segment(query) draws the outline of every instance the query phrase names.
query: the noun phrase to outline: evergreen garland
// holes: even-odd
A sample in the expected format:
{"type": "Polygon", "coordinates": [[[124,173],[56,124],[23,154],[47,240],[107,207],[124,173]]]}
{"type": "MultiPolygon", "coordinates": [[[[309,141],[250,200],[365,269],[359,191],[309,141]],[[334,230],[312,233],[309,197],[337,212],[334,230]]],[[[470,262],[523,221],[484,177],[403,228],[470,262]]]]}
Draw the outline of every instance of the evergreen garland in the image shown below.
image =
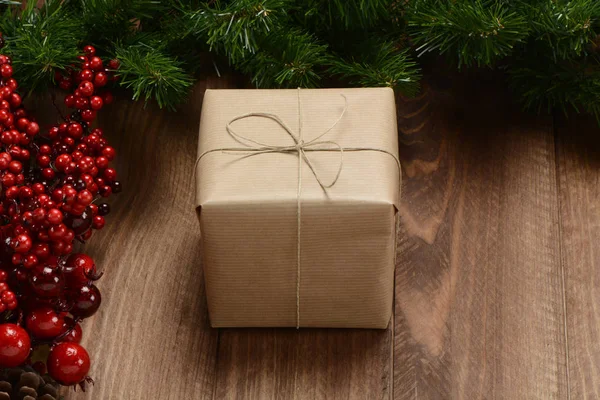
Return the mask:
{"type": "Polygon", "coordinates": [[[39,9],[30,2],[24,7],[13,1],[0,0],[2,11],[0,25],[6,44],[3,50],[15,60],[16,76],[28,90],[45,88],[54,78],[54,71],[67,68],[75,62],[80,43],[92,43],[103,56],[116,57],[121,63],[119,83],[132,90],[134,99],[156,100],[161,107],[174,108],[183,100],[199,73],[200,66],[226,63],[249,76],[257,87],[317,87],[327,85],[333,78],[352,85],[393,87],[406,95],[418,94],[420,74],[419,60],[426,53],[444,55],[459,68],[488,67],[504,69],[516,94],[525,106],[541,111],[556,108],[586,111],[600,118],[600,61],[597,47],[600,30],[600,2],[593,0],[211,0],[48,0],[39,9]]]}

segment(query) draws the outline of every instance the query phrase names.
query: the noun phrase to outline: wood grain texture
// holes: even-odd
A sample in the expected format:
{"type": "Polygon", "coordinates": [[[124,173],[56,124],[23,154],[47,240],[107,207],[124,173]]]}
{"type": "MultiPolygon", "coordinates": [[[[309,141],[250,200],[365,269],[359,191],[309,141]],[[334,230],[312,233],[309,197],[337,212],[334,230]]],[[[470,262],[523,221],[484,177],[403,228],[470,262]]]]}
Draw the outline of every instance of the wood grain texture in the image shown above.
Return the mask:
{"type": "MultiPolygon", "coordinates": [[[[118,150],[117,166],[126,190],[116,198],[105,230],[94,236],[85,248],[107,272],[99,285],[105,299],[100,313],[85,323],[84,341],[94,360],[91,372],[97,383],[87,394],[67,394],[67,399],[399,399],[592,399],[600,397],[599,277],[600,203],[600,150],[592,121],[559,120],[556,129],[551,118],[526,115],[513,108],[504,90],[490,83],[427,78],[424,94],[415,99],[397,98],[404,180],[396,276],[395,318],[388,330],[246,329],[209,329],[205,299],[198,223],[193,210],[193,173],[202,96],[206,87],[243,87],[245,82],[230,77],[205,79],[198,84],[188,104],[176,114],[122,99],[106,110],[100,122],[118,150]],[[590,133],[573,140],[580,131],[590,133]]],[[[38,101],[36,113],[48,114],[48,101],[38,101]]]]}
{"type": "Polygon", "coordinates": [[[228,329],[222,331],[220,338],[215,399],[386,399],[390,397],[391,372],[391,330],[352,330],[284,329],[256,329],[248,330],[228,329]]]}
{"type": "Polygon", "coordinates": [[[574,117],[567,119],[561,116],[558,120],[556,129],[558,170],[559,181],[558,186],[562,243],[562,257],[565,284],[570,386],[571,390],[571,399],[600,399],[600,248],[600,135],[600,130],[595,120],[590,118],[574,117]]]}
{"type": "Polygon", "coordinates": [[[406,143],[402,150],[403,166],[406,172],[401,211],[402,222],[398,248],[399,262],[396,273],[396,310],[394,370],[394,399],[565,399],[567,392],[563,298],[559,258],[558,211],[552,126],[549,118],[527,116],[505,105],[510,103],[499,88],[477,82],[485,88],[480,91],[473,85],[443,89],[430,85],[421,99],[399,101],[402,138],[406,143]]]}

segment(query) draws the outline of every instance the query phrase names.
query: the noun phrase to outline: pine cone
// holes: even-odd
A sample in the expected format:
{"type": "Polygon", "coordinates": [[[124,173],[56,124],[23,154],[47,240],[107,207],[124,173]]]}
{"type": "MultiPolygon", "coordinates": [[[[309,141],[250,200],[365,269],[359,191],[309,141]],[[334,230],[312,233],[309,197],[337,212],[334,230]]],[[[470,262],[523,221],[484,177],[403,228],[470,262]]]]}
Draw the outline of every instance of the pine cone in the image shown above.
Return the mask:
{"type": "Polygon", "coordinates": [[[42,377],[30,367],[22,368],[10,368],[0,370],[0,400],[58,400],[58,385],[48,376],[42,377]]]}

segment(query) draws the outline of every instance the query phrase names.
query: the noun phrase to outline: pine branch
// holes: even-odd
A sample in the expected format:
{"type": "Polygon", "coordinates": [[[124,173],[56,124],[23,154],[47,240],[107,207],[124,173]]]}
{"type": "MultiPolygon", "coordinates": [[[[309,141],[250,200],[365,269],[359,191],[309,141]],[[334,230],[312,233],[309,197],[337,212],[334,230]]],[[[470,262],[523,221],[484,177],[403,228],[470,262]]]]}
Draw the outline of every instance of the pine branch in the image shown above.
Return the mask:
{"type": "Polygon", "coordinates": [[[553,58],[543,57],[520,60],[518,65],[510,67],[508,71],[512,90],[518,95],[525,107],[540,112],[544,111],[549,112],[555,107],[567,113],[571,108],[578,112],[585,111],[593,115],[600,121],[600,60],[595,56],[580,60],[553,62],[553,58]]]}
{"type": "Polygon", "coordinates": [[[585,110],[600,117],[600,71],[597,51],[600,35],[600,1],[594,0],[128,0],[47,0],[39,10],[35,1],[28,1],[22,9],[11,0],[0,0],[0,29],[7,44],[3,51],[12,57],[16,76],[25,90],[47,87],[53,79],[54,71],[69,68],[75,62],[82,44],[94,44],[100,56],[118,56],[121,61],[121,85],[132,89],[134,99],[156,99],[161,107],[174,108],[186,95],[209,50],[225,56],[233,67],[249,75],[257,87],[316,87],[331,77],[341,78],[354,85],[394,87],[408,95],[417,93],[420,71],[412,55],[432,52],[453,56],[460,65],[507,65],[512,86],[525,104],[538,110],[556,108],[585,110]]]}
{"type": "Polygon", "coordinates": [[[319,43],[313,36],[297,31],[280,32],[276,31],[265,37],[261,44],[261,51],[238,64],[241,71],[251,75],[253,83],[258,87],[316,87],[322,77],[316,69],[326,63],[328,59],[326,52],[327,46],[319,43]]]}
{"type": "Polygon", "coordinates": [[[134,100],[143,99],[146,103],[151,99],[155,99],[160,107],[167,107],[173,109],[185,98],[193,82],[193,78],[185,72],[178,60],[166,54],[159,49],[143,44],[116,49],[116,56],[121,63],[118,73],[121,85],[132,90],[134,100]]]}
{"type": "Polygon", "coordinates": [[[83,35],[83,29],[80,21],[66,10],[63,3],[59,0],[51,0],[45,2],[43,6],[39,9],[33,6],[34,2],[29,3],[22,11],[15,7],[7,8],[0,18],[0,29],[6,40],[6,45],[3,51],[11,56],[13,60],[15,75],[23,88],[27,91],[44,88],[51,83],[54,77],[54,69],[63,70],[69,67],[79,53],[78,45],[83,35]]]}
{"type": "Polygon", "coordinates": [[[525,18],[509,7],[509,2],[484,0],[464,1],[455,1],[416,0],[408,3],[406,18],[419,54],[436,51],[442,54],[448,53],[457,55],[459,65],[489,65],[501,58],[511,54],[515,45],[522,43],[529,33],[529,27],[525,18]]]}
{"type": "Polygon", "coordinates": [[[407,49],[403,50],[396,50],[391,42],[378,43],[374,40],[369,40],[363,44],[362,48],[368,47],[372,50],[377,48],[377,52],[370,58],[364,57],[360,57],[366,61],[352,60],[348,62],[344,60],[336,60],[330,72],[349,80],[353,84],[361,86],[385,86],[395,88],[399,90],[407,96],[412,96],[418,93],[419,87],[420,71],[416,62],[412,60],[407,49]]]}
{"type": "Polygon", "coordinates": [[[214,5],[202,7],[197,11],[188,16],[194,22],[193,29],[193,34],[204,39],[212,50],[226,54],[233,63],[239,62],[248,56],[256,53],[259,41],[266,36],[279,24],[278,19],[285,17],[286,7],[290,5],[291,0],[234,0],[226,5],[217,0],[214,5]]]}
{"type": "Polygon", "coordinates": [[[600,2],[593,0],[571,0],[567,1],[539,0],[534,2],[528,1],[519,1],[519,6],[527,16],[532,28],[532,36],[535,41],[545,43],[551,49],[554,59],[564,59],[584,54],[589,46],[597,37],[600,33],[600,2]]]}
{"type": "Polygon", "coordinates": [[[310,22],[315,29],[324,31],[338,28],[349,29],[355,29],[359,28],[364,29],[376,26],[381,22],[389,19],[390,11],[396,8],[398,0],[333,0],[329,1],[315,0],[301,2],[305,4],[297,4],[298,17],[310,22]]]}
{"type": "Polygon", "coordinates": [[[164,2],[157,0],[70,0],[67,3],[72,13],[78,15],[81,19],[85,29],[86,37],[86,41],[100,46],[109,46],[116,41],[123,40],[123,38],[133,34],[137,31],[141,22],[146,20],[159,19],[163,13],[167,11],[164,2]]]}

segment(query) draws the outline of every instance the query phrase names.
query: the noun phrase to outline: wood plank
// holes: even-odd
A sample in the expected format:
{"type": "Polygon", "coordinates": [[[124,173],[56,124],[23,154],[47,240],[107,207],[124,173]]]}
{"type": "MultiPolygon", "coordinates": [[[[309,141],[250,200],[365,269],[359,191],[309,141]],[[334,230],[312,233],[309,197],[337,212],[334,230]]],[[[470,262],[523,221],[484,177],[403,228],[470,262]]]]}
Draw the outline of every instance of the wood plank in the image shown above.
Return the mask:
{"type": "Polygon", "coordinates": [[[597,192],[589,188],[599,179],[592,171],[599,157],[573,156],[567,145],[559,146],[560,206],[565,247],[572,247],[570,254],[564,249],[566,291],[562,288],[555,153],[551,120],[524,115],[505,105],[508,101],[497,87],[486,87],[477,93],[472,87],[429,87],[423,96],[413,101],[399,99],[399,118],[405,179],[399,236],[399,261],[396,277],[396,321],[387,331],[291,329],[213,330],[208,327],[200,257],[200,241],[193,206],[192,182],[201,98],[205,87],[235,87],[240,83],[229,80],[208,80],[199,85],[186,109],[174,114],[122,100],[109,109],[101,121],[119,152],[118,167],[126,189],[116,200],[106,228],[85,247],[108,272],[100,284],[105,301],[98,315],[85,323],[85,342],[94,360],[92,374],[98,384],[87,394],[67,395],[67,399],[133,399],[146,398],[333,399],[424,398],[439,399],[514,398],[541,399],[568,398],[566,336],[568,332],[573,398],[597,398],[598,351],[594,300],[598,299],[592,267],[598,264],[598,255],[587,242],[598,238],[597,192]],[[564,330],[565,319],[563,297],[566,293],[569,330],[564,330]]]}
{"type": "Polygon", "coordinates": [[[572,399],[600,399],[600,276],[599,272],[600,262],[600,176],[600,130],[594,119],[574,116],[567,119],[559,115],[557,125],[557,155],[560,209],[560,219],[562,230],[562,258],[565,282],[570,386],[572,399]]]}
{"type": "Polygon", "coordinates": [[[386,399],[390,397],[391,369],[391,330],[361,330],[291,329],[224,329],[220,336],[218,370],[215,399],[386,399]]]}
{"type": "MultiPolygon", "coordinates": [[[[103,304],[97,315],[84,322],[84,345],[92,356],[91,375],[96,383],[87,393],[67,394],[66,399],[212,399],[215,378],[218,332],[209,327],[204,292],[199,231],[194,205],[192,176],[195,159],[201,100],[206,87],[232,87],[231,81],[211,79],[198,84],[186,109],[176,113],[162,111],[151,105],[144,109],[142,102],[136,103],[123,99],[102,111],[99,126],[104,129],[118,153],[117,166],[125,190],[115,199],[104,230],[96,234],[84,248],[106,272],[98,285],[103,295],[103,304]]],[[[48,109],[48,102],[42,102],[36,111],[48,109]]]]}
{"type": "Polygon", "coordinates": [[[394,374],[394,399],[563,399],[567,397],[567,383],[563,302],[559,257],[559,237],[553,133],[550,118],[528,116],[509,106],[510,98],[499,88],[479,81],[471,85],[462,81],[443,89],[429,85],[425,95],[418,99],[399,101],[402,138],[405,143],[401,150],[405,174],[396,277],[396,308],[394,374]]]}

